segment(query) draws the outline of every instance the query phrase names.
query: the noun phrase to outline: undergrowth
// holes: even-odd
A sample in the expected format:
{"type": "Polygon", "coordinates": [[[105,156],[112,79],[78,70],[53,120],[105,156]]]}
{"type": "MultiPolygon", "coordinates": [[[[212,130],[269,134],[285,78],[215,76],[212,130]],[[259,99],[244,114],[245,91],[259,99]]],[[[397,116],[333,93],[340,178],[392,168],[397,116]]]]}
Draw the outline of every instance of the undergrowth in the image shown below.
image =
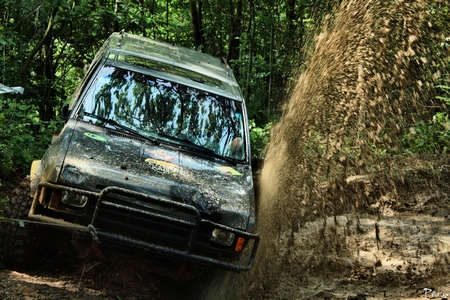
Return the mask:
{"type": "Polygon", "coordinates": [[[14,182],[16,178],[20,178],[27,175],[32,161],[41,157],[49,144],[53,133],[62,124],[58,120],[46,122],[40,120],[37,107],[12,99],[8,99],[3,95],[4,98],[0,98],[0,179],[4,182],[14,182]]]}

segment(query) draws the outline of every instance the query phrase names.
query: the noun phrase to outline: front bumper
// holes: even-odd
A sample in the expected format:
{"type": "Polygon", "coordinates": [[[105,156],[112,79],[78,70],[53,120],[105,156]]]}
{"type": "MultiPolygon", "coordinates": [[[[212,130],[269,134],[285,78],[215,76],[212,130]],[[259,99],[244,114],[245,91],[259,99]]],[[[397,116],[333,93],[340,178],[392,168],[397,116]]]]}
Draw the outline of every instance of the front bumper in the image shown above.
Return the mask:
{"type": "Polygon", "coordinates": [[[252,268],[259,242],[259,236],[205,219],[194,206],[170,200],[159,198],[117,187],[107,187],[97,193],[55,184],[44,182],[39,184],[29,215],[29,219],[71,231],[80,231],[92,234],[102,242],[115,244],[149,251],[159,256],[172,260],[220,268],[236,272],[244,271],[252,268]],[[60,197],[62,190],[89,197],[89,203],[85,208],[71,210],[61,204],[60,197]],[[235,240],[231,246],[227,247],[213,243],[210,239],[212,229],[220,229],[235,234],[235,240]],[[236,246],[239,242],[241,246],[245,240],[245,247],[241,250],[236,246]]]}

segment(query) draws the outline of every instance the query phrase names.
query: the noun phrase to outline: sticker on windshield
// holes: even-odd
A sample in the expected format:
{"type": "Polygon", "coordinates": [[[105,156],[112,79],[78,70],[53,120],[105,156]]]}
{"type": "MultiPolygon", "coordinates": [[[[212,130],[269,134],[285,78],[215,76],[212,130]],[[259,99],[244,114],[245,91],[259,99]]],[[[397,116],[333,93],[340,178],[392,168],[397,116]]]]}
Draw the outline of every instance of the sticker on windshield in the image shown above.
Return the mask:
{"type": "Polygon", "coordinates": [[[226,166],[219,166],[221,167],[216,167],[220,172],[226,175],[237,176],[241,176],[243,175],[234,169],[230,167],[226,166]]]}
{"type": "Polygon", "coordinates": [[[95,134],[89,133],[84,133],[85,136],[96,140],[98,141],[105,142],[107,141],[107,139],[101,136],[95,134]]]}
{"type": "Polygon", "coordinates": [[[161,150],[152,150],[148,149],[144,151],[152,158],[159,161],[169,162],[173,162],[175,159],[176,158],[166,153],[165,151],[161,150]]]}
{"type": "Polygon", "coordinates": [[[144,161],[150,166],[150,168],[153,170],[159,172],[172,172],[178,170],[178,166],[174,164],[167,162],[162,161],[153,159],[154,158],[149,158],[144,161]]]}

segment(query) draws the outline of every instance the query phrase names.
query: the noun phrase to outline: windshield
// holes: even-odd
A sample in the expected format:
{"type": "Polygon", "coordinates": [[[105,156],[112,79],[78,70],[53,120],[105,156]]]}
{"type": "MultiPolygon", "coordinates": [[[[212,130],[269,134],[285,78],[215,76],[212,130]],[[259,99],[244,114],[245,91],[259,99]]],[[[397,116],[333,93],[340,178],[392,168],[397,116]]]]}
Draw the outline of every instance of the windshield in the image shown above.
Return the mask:
{"type": "Polygon", "coordinates": [[[80,114],[85,122],[94,122],[92,115],[113,121],[148,136],[158,136],[187,147],[198,145],[213,151],[219,155],[239,159],[245,159],[244,142],[244,127],[242,111],[242,103],[215,94],[177,83],[132,71],[110,66],[104,66],[86,96],[80,114]]]}

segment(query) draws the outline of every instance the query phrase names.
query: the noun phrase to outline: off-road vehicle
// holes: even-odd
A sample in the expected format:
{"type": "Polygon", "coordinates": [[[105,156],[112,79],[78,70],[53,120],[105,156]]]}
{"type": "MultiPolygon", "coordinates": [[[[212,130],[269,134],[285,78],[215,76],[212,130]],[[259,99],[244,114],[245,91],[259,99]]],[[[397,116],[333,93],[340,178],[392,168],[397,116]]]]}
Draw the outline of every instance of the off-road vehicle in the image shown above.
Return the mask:
{"type": "Polygon", "coordinates": [[[122,32],[112,34],[99,51],[65,111],[66,124],[49,146],[41,160],[33,162],[29,176],[16,191],[5,214],[10,222],[3,222],[3,255],[7,263],[14,266],[30,266],[40,259],[47,244],[52,244],[60,236],[47,233],[49,229],[65,233],[79,252],[102,254],[112,249],[137,253],[142,252],[160,262],[216,267],[237,272],[251,268],[259,242],[259,235],[253,234],[256,218],[247,114],[242,94],[231,70],[225,61],[197,51],[122,32]],[[47,234],[42,243],[42,231],[47,234]]]}

